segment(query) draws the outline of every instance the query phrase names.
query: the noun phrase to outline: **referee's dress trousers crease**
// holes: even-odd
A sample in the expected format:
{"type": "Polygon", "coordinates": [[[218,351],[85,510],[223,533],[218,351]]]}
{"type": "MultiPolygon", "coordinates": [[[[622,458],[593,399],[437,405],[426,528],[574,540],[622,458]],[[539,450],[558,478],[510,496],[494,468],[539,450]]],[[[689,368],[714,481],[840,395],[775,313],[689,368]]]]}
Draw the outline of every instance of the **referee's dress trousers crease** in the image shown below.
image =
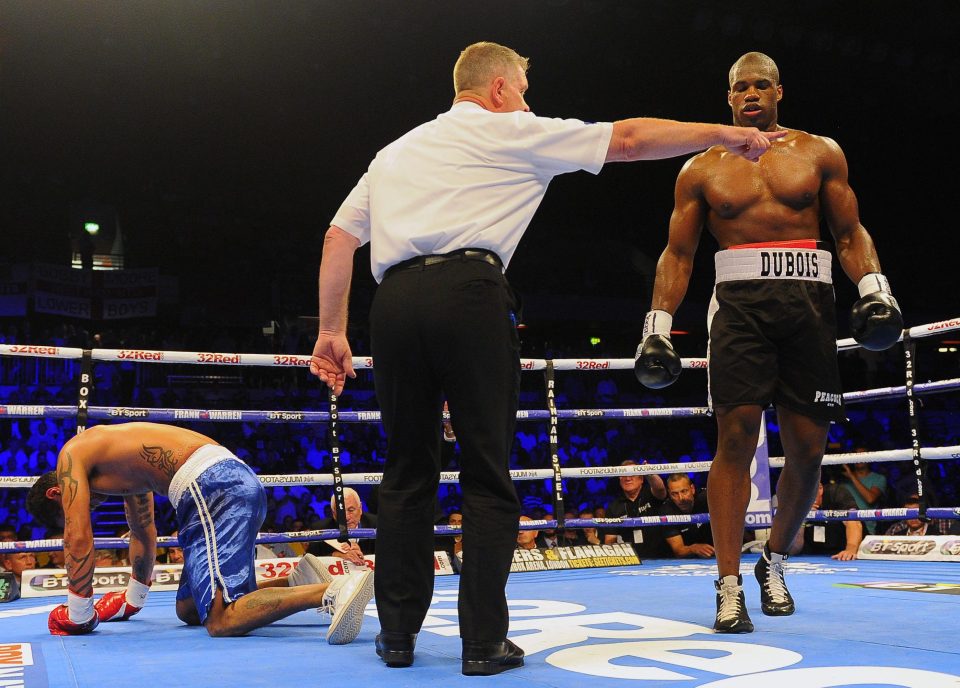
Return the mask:
{"type": "Polygon", "coordinates": [[[461,637],[472,640],[499,641],[506,637],[508,618],[504,590],[515,544],[520,507],[509,472],[509,459],[514,432],[520,382],[519,341],[515,325],[516,298],[499,267],[485,260],[462,258],[390,271],[377,290],[371,311],[371,340],[377,395],[388,440],[388,455],[379,494],[376,601],[383,631],[417,633],[429,608],[433,587],[434,502],[439,480],[442,435],[441,416],[443,402],[446,398],[461,451],[461,485],[463,493],[463,566],[460,579],[459,617],[461,637]]]}

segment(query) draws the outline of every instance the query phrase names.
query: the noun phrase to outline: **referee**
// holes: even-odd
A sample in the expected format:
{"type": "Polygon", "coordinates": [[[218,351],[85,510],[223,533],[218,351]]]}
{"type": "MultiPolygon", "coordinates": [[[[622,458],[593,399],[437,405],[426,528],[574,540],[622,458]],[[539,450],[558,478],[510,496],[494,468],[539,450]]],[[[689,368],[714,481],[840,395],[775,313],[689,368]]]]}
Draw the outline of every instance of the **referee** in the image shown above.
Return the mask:
{"type": "Polygon", "coordinates": [[[452,108],[381,149],[337,212],[325,237],[319,276],[319,334],[311,359],[310,370],[339,394],[347,376],[355,377],[345,329],[354,250],[370,241],[371,269],[379,285],[369,316],[376,391],[388,440],[388,455],[379,494],[376,599],[382,631],[377,637],[377,653],[391,667],[412,665],[415,641],[431,601],[433,582],[433,516],[440,469],[442,405],[446,398],[461,450],[461,484],[463,492],[463,566],[460,580],[459,615],[464,675],[490,675],[523,665],[523,651],[507,639],[508,617],[505,588],[514,549],[520,508],[508,470],[520,382],[517,298],[503,273],[554,175],[582,170],[597,174],[605,162],[674,157],[718,145],[754,161],[781,135],[746,128],[643,118],[601,123],[537,117],[526,104],[528,60],[505,46],[481,41],[463,50],[453,69],[455,96],[452,108]]]}

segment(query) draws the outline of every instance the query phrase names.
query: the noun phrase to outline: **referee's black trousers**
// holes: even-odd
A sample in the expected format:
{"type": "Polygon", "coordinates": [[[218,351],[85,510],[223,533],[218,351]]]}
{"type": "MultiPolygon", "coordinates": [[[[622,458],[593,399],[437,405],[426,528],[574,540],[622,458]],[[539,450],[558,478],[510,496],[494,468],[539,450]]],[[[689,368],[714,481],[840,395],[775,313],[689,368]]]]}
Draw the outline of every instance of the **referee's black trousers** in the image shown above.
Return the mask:
{"type": "Polygon", "coordinates": [[[463,565],[460,578],[459,615],[461,638],[495,642],[506,638],[508,622],[505,588],[517,536],[520,507],[508,470],[519,396],[519,340],[513,315],[517,307],[516,298],[499,267],[478,260],[460,259],[429,266],[392,270],[378,288],[371,311],[371,340],[376,390],[388,442],[388,455],[379,494],[375,592],[381,626],[384,631],[418,633],[429,607],[433,590],[433,526],[440,469],[442,403],[447,398],[453,427],[461,448],[461,486],[463,494],[463,565]]]}

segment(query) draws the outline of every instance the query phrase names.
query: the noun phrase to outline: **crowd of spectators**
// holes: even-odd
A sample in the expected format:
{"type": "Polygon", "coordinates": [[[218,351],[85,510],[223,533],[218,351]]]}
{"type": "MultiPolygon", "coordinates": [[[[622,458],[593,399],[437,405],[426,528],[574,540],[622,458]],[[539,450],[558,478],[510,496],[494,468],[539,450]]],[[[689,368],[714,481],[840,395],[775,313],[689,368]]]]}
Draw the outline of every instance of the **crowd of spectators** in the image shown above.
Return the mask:
{"type": "MultiPolygon", "coordinates": [[[[100,362],[95,365],[91,405],[215,409],[325,410],[325,391],[300,370],[100,362]]],[[[560,424],[558,454],[562,467],[610,466],[625,463],[684,463],[711,460],[716,437],[713,418],[584,419],[560,424]]],[[[0,342],[60,346],[240,352],[306,353],[311,339],[295,328],[280,326],[267,338],[262,332],[186,330],[159,326],[121,328],[99,332],[64,323],[34,325],[26,323],[0,325],[0,342]]],[[[325,424],[238,421],[212,424],[192,422],[186,425],[215,439],[263,474],[330,473],[331,467],[325,424]]],[[[703,378],[695,371],[681,377],[687,384],[658,392],[642,389],[629,371],[564,371],[556,373],[558,408],[623,408],[704,405],[703,378]]],[[[76,405],[79,363],[71,360],[0,356],[0,404],[76,405]]],[[[76,431],[73,419],[7,418],[0,426],[0,471],[4,475],[36,475],[55,467],[59,447],[76,431]]],[[[903,398],[848,406],[849,422],[832,426],[828,453],[880,450],[909,447],[910,430],[903,398]]],[[[911,464],[900,462],[824,468],[825,482],[840,485],[860,509],[899,506],[917,492],[911,464]]],[[[286,532],[331,525],[330,487],[269,487],[266,532],[286,532]]],[[[705,541],[687,542],[688,533],[654,528],[625,531],[538,533],[541,542],[606,542],[642,538],[645,556],[711,556],[712,550],[705,541]]],[[[621,479],[564,479],[566,518],[628,514],[634,508],[621,479]]],[[[676,491],[657,476],[638,480],[645,487],[643,513],[692,513],[705,505],[706,473],[690,472],[685,482],[671,475],[676,491]]],[[[345,472],[380,472],[386,455],[386,440],[379,423],[350,424],[341,426],[341,460],[345,472]]],[[[926,397],[921,414],[925,446],[960,445],[960,404],[953,393],[926,397]]],[[[547,422],[519,422],[511,462],[516,469],[547,468],[551,463],[547,422]]],[[[960,505],[960,461],[928,462],[928,505],[960,505]]],[[[48,534],[32,523],[24,507],[25,490],[0,488],[0,523],[12,524],[18,539],[35,539],[48,534]]],[[[533,519],[552,518],[550,480],[516,482],[524,514],[533,519]]],[[[589,350],[568,341],[533,343],[525,356],[555,358],[624,356],[604,349],[589,350]]],[[[341,399],[341,409],[376,410],[371,372],[360,371],[341,399]]],[[[539,374],[524,374],[520,408],[546,409],[545,386],[539,374]]],[[[124,530],[122,505],[106,503],[94,524],[98,535],[116,535],[124,530]]],[[[442,523],[453,513],[459,519],[460,493],[456,484],[442,484],[437,498],[437,522],[442,523]]],[[[868,356],[858,362],[862,373],[876,383],[897,384],[885,371],[888,361],[868,356]]],[[[160,534],[169,534],[175,526],[168,502],[158,497],[156,515],[160,534]]],[[[371,486],[357,486],[364,516],[376,514],[376,490],[371,486]]],[[[444,443],[444,470],[457,470],[459,450],[454,440],[444,443]]],[[[773,413],[767,423],[771,455],[782,455],[773,413]]],[[[879,524],[867,522],[867,532],[874,532],[879,524]]]]}

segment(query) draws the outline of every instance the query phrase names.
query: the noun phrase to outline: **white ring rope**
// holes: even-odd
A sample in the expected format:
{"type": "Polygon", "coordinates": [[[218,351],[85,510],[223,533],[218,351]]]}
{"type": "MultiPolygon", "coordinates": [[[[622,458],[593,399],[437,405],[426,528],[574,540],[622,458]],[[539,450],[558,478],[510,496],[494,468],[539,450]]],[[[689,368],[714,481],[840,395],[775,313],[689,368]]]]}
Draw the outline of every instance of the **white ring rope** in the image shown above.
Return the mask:
{"type": "MultiPolygon", "coordinates": [[[[130,349],[91,349],[92,360],[103,361],[122,361],[211,365],[229,365],[275,367],[303,367],[309,364],[310,356],[291,354],[217,353],[130,349]]],[[[29,356],[48,358],[80,359],[84,349],[73,347],[45,346],[14,344],[0,344],[0,355],[29,356]]],[[[634,359],[618,359],[554,359],[555,370],[633,370],[634,359]]],[[[907,330],[912,338],[922,338],[960,330],[960,317],[913,327],[907,330]]],[[[526,370],[543,370],[546,366],[545,359],[521,359],[521,369],[526,370]]],[[[683,358],[683,367],[704,369],[708,366],[705,358],[683,358]]],[[[373,367],[373,359],[369,357],[353,357],[354,369],[367,369],[373,367]]],[[[837,340],[838,350],[845,351],[861,346],[852,339],[837,340]]]]}
{"type": "MultiPolygon", "coordinates": [[[[655,473],[704,472],[709,471],[710,461],[679,463],[592,467],[573,467],[560,469],[563,478],[617,477],[628,475],[646,475],[655,473]]],[[[286,486],[313,486],[333,484],[333,474],[300,474],[278,475],[259,475],[258,478],[265,487],[286,486]]],[[[553,478],[553,469],[521,469],[509,471],[513,480],[524,481],[553,478]]],[[[344,484],[351,485],[379,484],[383,474],[379,472],[368,473],[346,473],[342,475],[344,484]]],[[[0,478],[0,488],[30,487],[39,476],[9,476],[0,478]]],[[[451,484],[458,483],[460,473],[456,471],[445,471],[440,473],[440,483],[451,484]]]]}
{"type": "MultiPolygon", "coordinates": [[[[561,469],[561,477],[566,478],[601,478],[637,475],[684,473],[697,473],[709,471],[712,460],[684,462],[648,464],[619,466],[569,467],[561,469]]],[[[873,452],[830,454],[824,456],[822,465],[836,465],[862,462],[875,463],[910,460],[911,449],[898,449],[873,452]]],[[[329,473],[321,474],[265,474],[257,477],[265,487],[289,486],[327,486],[333,484],[333,475],[329,473]]],[[[382,472],[358,472],[342,474],[344,485],[367,485],[380,484],[382,477],[382,472]]],[[[931,460],[943,460],[960,459],[960,446],[924,447],[924,455],[931,460]]],[[[553,478],[553,469],[519,469],[510,471],[513,481],[527,481],[553,478]]],[[[0,488],[29,488],[40,476],[2,476],[0,480],[0,488]]],[[[440,484],[458,484],[460,473],[455,471],[445,471],[440,474],[440,484]]],[[[770,467],[781,468],[785,465],[784,457],[771,456],[769,460],[770,467]]]]}
{"type": "MultiPolygon", "coordinates": [[[[903,449],[887,450],[868,452],[828,454],[823,457],[822,465],[830,465],[849,464],[862,462],[877,463],[901,461],[909,461],[912,457],[912,449],[903,449]]],[[[945,446],[943,447],[923,447],[922,451],[925,460],[948,460],[960,458],[960,446],[945,446]]],[[[785,464],[785,457],[779,456],[771,456],[768,461],[771,468],[782,468],[785,464]]]]}

